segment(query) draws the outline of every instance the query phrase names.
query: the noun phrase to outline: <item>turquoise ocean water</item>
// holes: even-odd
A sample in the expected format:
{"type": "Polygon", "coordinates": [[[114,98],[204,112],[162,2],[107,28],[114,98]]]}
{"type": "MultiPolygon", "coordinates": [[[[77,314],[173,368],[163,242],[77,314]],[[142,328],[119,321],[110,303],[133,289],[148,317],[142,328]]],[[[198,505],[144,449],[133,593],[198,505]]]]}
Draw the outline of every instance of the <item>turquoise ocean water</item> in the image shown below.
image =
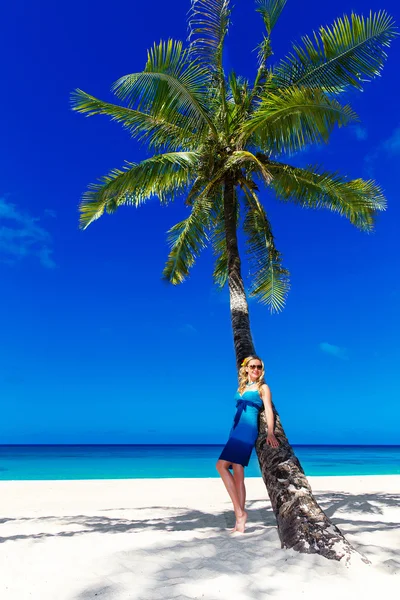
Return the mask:
{"type": "MultiPolygon", "coordinates": [[[[218,477],[214,465],[223,447],[218,445],[64,445],[62,446],[0,446],[0,480],[49,480],[94,479],[218,477]]],[[[294,446],[295,451],[307,475],[353,475],[400,474],[400,446],[294,446]]],[[[248,477],[260,476],[257,458],[254,450],[246,473],[248,477]]]]}

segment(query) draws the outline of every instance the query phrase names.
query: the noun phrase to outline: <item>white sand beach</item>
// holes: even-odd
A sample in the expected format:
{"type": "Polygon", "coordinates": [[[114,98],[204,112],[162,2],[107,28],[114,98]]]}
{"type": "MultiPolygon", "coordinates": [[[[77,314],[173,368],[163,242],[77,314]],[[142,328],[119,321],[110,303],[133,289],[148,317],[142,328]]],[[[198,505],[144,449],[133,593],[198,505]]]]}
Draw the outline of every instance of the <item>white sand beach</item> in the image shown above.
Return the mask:
{"type": "Polygon", "coordinates": [[[309,477],[310,483],[322,507],[355,546],[371,561],[371,565],[356,565],[348,567],[315,555],[305,555],[281,549],[273,515],[261,478],[247,478],[249,522],[246,535],[232,537],[228,531],[233,525],[233,513],[221,481],[217,479],[193,479],[0,482],[0,600],[156,600],[160,599],[255,600],[271,597],[284,600],[307,599],[331,599],[397,597],[400,586],[400,476],[309,477]]]}

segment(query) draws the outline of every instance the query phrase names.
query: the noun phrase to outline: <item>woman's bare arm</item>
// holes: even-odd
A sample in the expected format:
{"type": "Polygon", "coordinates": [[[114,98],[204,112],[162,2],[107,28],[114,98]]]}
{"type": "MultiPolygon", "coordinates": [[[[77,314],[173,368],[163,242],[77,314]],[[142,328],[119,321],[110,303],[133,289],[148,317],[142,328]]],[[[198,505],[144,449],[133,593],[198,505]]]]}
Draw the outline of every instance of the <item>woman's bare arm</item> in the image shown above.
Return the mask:
{"type": "Polygon", "coordinates": [[[274,415],[272,407],[272,398],[270,388],[266,383],[261,386],[260,394],[263,401],[266,416],[267,426],[267,438],[266,443],[273,447],[278,447],[279,443],[274,434],[274,415]]]}

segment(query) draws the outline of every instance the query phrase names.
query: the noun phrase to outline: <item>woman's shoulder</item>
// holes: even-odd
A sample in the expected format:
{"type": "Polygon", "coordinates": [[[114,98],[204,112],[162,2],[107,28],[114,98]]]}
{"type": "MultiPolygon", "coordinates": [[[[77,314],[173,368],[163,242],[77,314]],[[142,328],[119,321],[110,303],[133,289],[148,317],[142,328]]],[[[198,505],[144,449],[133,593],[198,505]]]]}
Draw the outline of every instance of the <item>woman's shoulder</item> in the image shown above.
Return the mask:
{"type": "Polygon", "coordinates": [[[264,382],[260,387],[260,393],[265,393],[270,394],[271,392],[271,391],[267,383],[264,382]]]}

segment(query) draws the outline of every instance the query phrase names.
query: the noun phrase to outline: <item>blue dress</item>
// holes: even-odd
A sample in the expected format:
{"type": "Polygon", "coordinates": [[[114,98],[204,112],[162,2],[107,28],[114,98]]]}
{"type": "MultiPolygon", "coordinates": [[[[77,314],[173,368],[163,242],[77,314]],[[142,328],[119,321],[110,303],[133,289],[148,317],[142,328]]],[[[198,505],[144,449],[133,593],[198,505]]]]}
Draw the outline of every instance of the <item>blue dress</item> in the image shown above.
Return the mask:
{"type": "Polygon", "coordinates": [[[235,396],[237,408],[229,438],[219,458],[228,462],[247,466],[258,435],[258,416],[263,404],[258,390],[249,390],[244,392],[242,396],[237,392],[235,396]]]}

